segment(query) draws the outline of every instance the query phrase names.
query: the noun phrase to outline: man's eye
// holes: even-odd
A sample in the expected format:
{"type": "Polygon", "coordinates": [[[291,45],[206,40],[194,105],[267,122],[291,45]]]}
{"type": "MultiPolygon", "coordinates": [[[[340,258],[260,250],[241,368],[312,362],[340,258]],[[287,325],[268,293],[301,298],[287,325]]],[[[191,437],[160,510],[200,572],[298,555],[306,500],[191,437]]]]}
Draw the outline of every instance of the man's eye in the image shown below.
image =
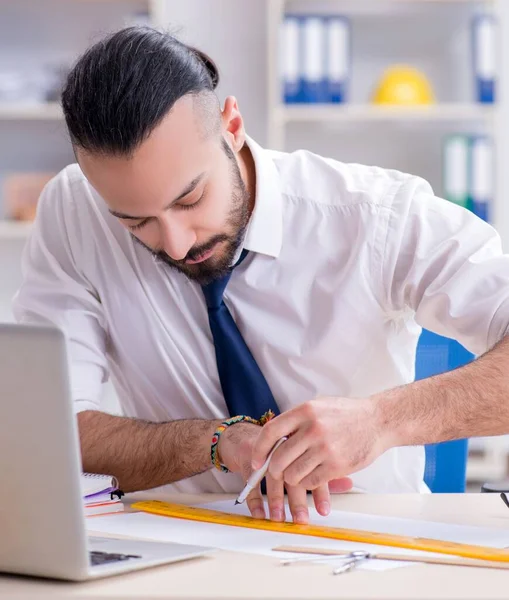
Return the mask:
{"type": "Polygon", "coordinates": [[[178,208],[185,210],[189,210],[196,207],[202,200],[203,199],[205,195],[205,190],[201,195],[196,201],[185,204],[177,204],[178,208]]]}
{"type": "Polygon", "coordinates": [[[147,220],[144,220],[137,224],[133,225],[128,225],[128,228],[132,231],[138,230],[145,226],[147,222],[147,220]]]}

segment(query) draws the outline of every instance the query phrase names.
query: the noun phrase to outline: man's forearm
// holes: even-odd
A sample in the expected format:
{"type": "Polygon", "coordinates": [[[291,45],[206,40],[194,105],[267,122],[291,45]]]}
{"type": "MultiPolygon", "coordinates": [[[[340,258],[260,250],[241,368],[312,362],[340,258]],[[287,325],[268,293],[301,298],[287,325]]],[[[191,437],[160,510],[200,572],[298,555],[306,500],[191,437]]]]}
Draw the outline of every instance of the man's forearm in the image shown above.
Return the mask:
{"type": "Polygon", "coordinates": [[[154,423],[106,414],[96,411],[86,411],[78,414],[78,420],[83,466],[84,471],[114,475],[119,481],[121,489],[125,491],[133,491],[147,489],[174,482],[203,472],[211,468],[210,447],[213,434],[220,421],[210,420],[184,420],[161,423],[154,423]]]}
{"type": "Polygon", "coordinates": [[[468,437],[497,435],[509,433],[509,337],[505,337],[497,346],[475,361],[463,367],[447,373],[426,379],[374,396],[381,435],[385,430],[390,432],[389,446],[418,445],[468,437]]]}

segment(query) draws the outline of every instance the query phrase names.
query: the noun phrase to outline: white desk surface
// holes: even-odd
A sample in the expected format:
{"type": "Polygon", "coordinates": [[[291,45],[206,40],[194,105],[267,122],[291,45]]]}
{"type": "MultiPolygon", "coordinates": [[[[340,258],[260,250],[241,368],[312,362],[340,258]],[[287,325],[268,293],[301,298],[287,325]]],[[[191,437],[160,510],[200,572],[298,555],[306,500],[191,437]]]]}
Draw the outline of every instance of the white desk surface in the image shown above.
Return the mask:
{"type": "MultiPolygon", "coordinates": [[[[342,576],[332,576],[330,567],[325,565],[301,565],[290,568],[281,567],[276,560],[269,557],[227,552],[219,552],[213,556],[85,583],[69,583],[0,575],[0,598],[77,599],[165,598],[172,599],[265,599],[378,598],[386,599],[465,598],[488,599],[509,597],[509,571],[428,565],[420,565],[380,572],[368,571],[355,571],[342,576]]],[[[451,523],[509,529],[509,510],[497,494],[429,495],[370,495],[348,494],[334,497],[333,505],[336,509],[451,523]]],[[[173,496],[152,493],[135,495],[135,499],[155,499],[183,502],[204,502],[224,498],[224,496],[173,496]]]]}

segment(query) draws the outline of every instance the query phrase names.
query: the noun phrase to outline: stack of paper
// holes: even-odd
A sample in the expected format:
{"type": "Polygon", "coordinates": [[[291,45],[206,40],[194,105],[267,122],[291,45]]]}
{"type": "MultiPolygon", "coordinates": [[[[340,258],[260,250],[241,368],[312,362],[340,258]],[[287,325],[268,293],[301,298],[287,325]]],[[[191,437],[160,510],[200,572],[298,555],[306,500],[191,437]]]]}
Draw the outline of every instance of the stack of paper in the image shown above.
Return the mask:
{"type": "Polygon", "coordinates": [[[116,499],[113,494],[118,488],[118,483],[115,478],[110,476],[85,473],[81,477],[81,485],[84,504],[85,516],[92,516],[121,512],[124,510],[124,506],[118,497],[116,499]]]}

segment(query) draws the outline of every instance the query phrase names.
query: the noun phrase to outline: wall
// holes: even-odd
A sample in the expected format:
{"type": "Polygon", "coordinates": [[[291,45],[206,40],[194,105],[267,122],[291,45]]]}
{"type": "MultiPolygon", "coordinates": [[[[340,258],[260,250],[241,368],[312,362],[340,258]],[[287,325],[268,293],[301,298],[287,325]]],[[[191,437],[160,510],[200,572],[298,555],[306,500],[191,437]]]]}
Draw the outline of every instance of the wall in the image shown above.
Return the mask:
{"type": "Polygon", "coordinates": [[[266,74],[266,2],[261,0],[188,0],[183,2],[167,1],[165,5],[164,18],[169,30],[179,36],[182,40],[195,46],[209,54],[219,67],[221,78],[218,93],[222,101],[228,95],[237,96],[239,107],[244,116],[248,133],[262,145],[266,144],[266,122],[267,108],[266,91],[267,87],[266,74]]]}

